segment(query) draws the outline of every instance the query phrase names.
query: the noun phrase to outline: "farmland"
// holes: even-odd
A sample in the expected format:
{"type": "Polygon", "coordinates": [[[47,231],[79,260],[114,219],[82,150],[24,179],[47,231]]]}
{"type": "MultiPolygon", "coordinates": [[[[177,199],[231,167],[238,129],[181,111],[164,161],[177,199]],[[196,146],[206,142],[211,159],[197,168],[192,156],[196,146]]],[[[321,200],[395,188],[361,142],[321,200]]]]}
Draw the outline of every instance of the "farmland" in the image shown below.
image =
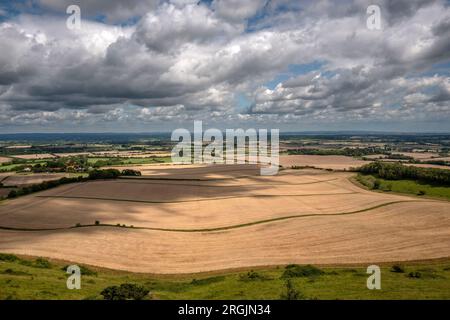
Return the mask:
{"type": "Polygon", "coordinates": [[[388,143],[360,141],[313,139],[281,141],[286,152],[280,156],[280,170],[276,176],[261,176],[259,165],[244,164],[224,165],[182,165],[170,162],[168,143],[161,141],[154,145],[139,144],[89,143],[84,146],[62,145],[3,149],[7,158],[22,151],[25,155],[48,154],[56,155],[52,160],[35,157],[28,159],[11,158],[0,167],[11,171],[1,173],[2,194],[5,198],[10,190],[34,186],[32,192],[18,193],[18,197],[0,201],[0,252],[19,255],[18,260],[0,262],[1,299],[39,297],[45,299],[81,298],[98,299],[104,287],[132,282],[147,287],[152,293],[151,298],[162,299],[188,298],[278,299],[285,287],[284,266],[290,264],[319,266],[325,272],[319,277],[293,278],[294,285],[302,291],[305,299],[366,298],[447,298],[448,289],[442,279],[448,278],[450,243],[450,204],[447,200],[448,186],[420,184],[402,180],[388,180],[366,174],[366,187],[355,182],[356,174],[353,169],[372,163],[402,163],[406,166],[438,166],[423,162],[440,157],[445,160],[446,148],[428,150],[428,145],[411,150],[399,143],[395,147],[388,143]],[[87,276],[83,291],[77,292],[64,290],[65,273],[60,269],[71,262],[87,266],[97,272],[98,276],[87,276]],[[67,184],[57,184],[52,188],[36,188],[39,183],[64,177],[88,176],[100,169],[135,170],[142,174],[137,176],[121,176],[114,179],[76,179],[67,184]],[[379,264],[383,270],[383,286],[390,289],[376,294],[365,289],[365,268],[371,264],[379,264]],[[34,268],[35,262],[22,262],[41,256],[51,261],[51,268],[34,268]],[[409,271],[402,275],[389,271],[393,263],[401,263],[409,271]],[[407,275],[411,272],[425,275],[418,280],[407,275]],[[376,190],[369,184],[378,178],[380,184],[376,190]],[[417,196],[419,187],[426,188],[425,195],[417,196]],[[26,290],[25,283],[31,277],[35,280],[26,290]]]}
{"type": "Polygon", "coordinates": [[[65,259],[108,268],[147,273],[190,273],[235,268],[293,263],[306,263],[323,264],[362,263],[441,258],[448,255],[450,239],[450,203],[427,199],[413,199],[406,196],[376,193],[359,188],[347,179],[353,174],[313,170],[284,170],[277,176],[258,176],[256,168],[248,165],[230,166],[183,167],[171,165],[168,169],[160,166],[161,174],[108,181],[97,181],[68,185],[7,201],[0,207],[0,226],[10,230],[1,230],[0,251],[65,259]],[[416,226],[416,221],[421,221],[419,230],[416,226]],[[246,214],[236,214],[244,209],[246,214]]]}

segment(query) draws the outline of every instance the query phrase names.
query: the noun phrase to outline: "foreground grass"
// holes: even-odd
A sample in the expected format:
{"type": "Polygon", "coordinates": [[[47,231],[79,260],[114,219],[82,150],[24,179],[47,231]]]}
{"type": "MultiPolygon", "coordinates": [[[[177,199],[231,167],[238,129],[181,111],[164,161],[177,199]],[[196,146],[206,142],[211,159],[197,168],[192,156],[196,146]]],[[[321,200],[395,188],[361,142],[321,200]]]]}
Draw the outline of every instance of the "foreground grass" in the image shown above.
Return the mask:
{"type": "MultiPolygon", "coordinates": [[[[249,273],[250,269],[239,271],[219,272],[190,275],[152,275],[138,274],[91,267],[87,267],[96,274],[82,276],[81,290],[67,290],[66,285],[67,275],[63,269],[68,263],[53,261],[48,264],[45,259],[18,258],[12,261],[0,253],[0,299],[102,299],[100,293],[105,287],[127,283],[137,284],[150,290],[152,299],[279,299],[285,288],[286,280],[283,276],[284,267],[274,267],[258,268],[249,273]]],[[[346,267],[322,267],[323,274],[290,278],[295,288],[301,292],[306,299],[450,299],[450,259],[423,263],[403,263],[404,273],[396,273],[391,271],[392,264],[380,265],[382,290],[367,290],[366,285],[366,266],[346,267]],[[408,275],[412,272],[420,274],[420,278],[413,278],[408,275]]]]}
{"type": "Polygon", "coordinates": [[[368,188],[374,190],[402,193],[414,195],[418,195],[437,198],[450,200],[450,187],[446,186],[442,186],[425,183],[419,181],[409,180],[388,180],[380,178],[374,175],[366,175],[358,174],[356,178],[357,181],[368,188]]]}

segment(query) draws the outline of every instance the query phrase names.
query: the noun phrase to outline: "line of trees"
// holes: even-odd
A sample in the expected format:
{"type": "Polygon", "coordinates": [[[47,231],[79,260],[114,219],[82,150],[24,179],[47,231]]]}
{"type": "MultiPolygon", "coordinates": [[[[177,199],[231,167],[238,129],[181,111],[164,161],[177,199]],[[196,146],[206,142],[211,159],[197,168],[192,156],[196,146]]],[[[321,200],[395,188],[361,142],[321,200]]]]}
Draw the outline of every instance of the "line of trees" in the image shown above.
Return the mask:
{"type": "Polygon", "coordinates": [[[10,198],[16,198],[16,197],[57,187],[65,184],[78,182],[82,182],[91,180],[106,179],[115,179],[121,176],[140,176],[141,172],[134,170],[128,169],[121,171],[114,169],[105,169],[103,170],[94,170],[89,173],[88,177],[79,176],[70,178],[68,177],[64,177],[57,180],[44,181],[44,182],[37,184],[20,188],[20,189],[10,191],[7,197],[10,198]]]}
{"type": "Polygon", "coordinates": [[[288,155],[339,155],[346,156],[359,157],[376,154],[381,154],[388,155],[389,153],[384,149],[376,147],[368,147],[366,148],[354,148],[332,149],[304,149],[288,150],[288,155]]]}
{"type": "Polygon", "coordinates": [[[418,180],[431,183],[450,185],[450,170],[434,168],[427,168],[404,165],[400,163],[389,163],[376,161],[362,166],[358,171],[364,174],[373,174],[381,178],[389,180],[398,180],[405,179],[418,180]]]}

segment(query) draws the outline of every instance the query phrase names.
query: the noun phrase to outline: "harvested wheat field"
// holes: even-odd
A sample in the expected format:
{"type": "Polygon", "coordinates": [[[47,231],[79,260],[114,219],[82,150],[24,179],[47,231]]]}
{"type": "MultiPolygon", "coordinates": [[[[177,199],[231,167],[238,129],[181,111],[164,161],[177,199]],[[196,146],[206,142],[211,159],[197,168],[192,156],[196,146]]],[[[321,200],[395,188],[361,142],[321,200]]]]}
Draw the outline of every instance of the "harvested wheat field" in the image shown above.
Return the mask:
{"type": "Polygon", "coordinates": [[[224,179],[229,179],[248,176],[257,176],[260,172],[259,166],[255,165],[249,165],[245,164],[241,165],[205,165],[201,164],[195,165],[188,164],[184,165],[176,164],[155,164],[145,165],[116,166],[110,166],[104,168],[112,168],[120,170],[129,169],[141,171],[142,176],[149,176],[146,178],[170,179],[174,180],[187,179],[201,180],[224,179]]]}
{"type": "Polygon", "coordinates": [[[7,157],[0,157],[0,164],[4,163],[11,162],[12,159],[7,157]]]}
{"type": "Polygon", "coordinates": [[[18,186],[24,186],[41,183],[45,181],[57,180],[63,177],[69,176],[69,174],[61,173],[48,173],[46,174],[14,174],[7,177],[2,180],[3,185],[7,187],[18,186]]]}
{"type": "Polygon", "coordinates": [[[361,160],[346,156],[324,155],[316,156],[318,155],[285,155],[280,157],[280,165],[284,167],[289,168],[293,166],[310,166],[316,168],[324,169],[341,170],[347,170],[351,168],[359,167],[370,162],[361,160]]]}
{"type": "MultiPolygon", "coordinates": [[[[153,273],[187,273],[241,267],[293,263],[335,264],[426,259],[448,257],[450,250],[450,203],[390,194],[375,193],[359,188],[349,181],[350,173],[315,170],[283,170],[276,176],[258,176],[255,167],[246,165],[224,166],[161,166],[159,174],[134,178],[71,184],[4,202],[0,206],[0,252],[44,256],[117,269],[153,273]],[[93,225],[97,219],[101,225],[93,225]],[[125,224],[128,228],[116,227],[125,224]]],[[[158,171],[157,166],[148,170],[158,171]]]]}
{"type": "Polygon", "coordinates": [[[13,155],[10,157],[27,160],[42,159],[47,159],[56,158],[56,156],[52,154],[46,153],[42,153],[44,154],[35,154],[17,155],[13,155]]]}

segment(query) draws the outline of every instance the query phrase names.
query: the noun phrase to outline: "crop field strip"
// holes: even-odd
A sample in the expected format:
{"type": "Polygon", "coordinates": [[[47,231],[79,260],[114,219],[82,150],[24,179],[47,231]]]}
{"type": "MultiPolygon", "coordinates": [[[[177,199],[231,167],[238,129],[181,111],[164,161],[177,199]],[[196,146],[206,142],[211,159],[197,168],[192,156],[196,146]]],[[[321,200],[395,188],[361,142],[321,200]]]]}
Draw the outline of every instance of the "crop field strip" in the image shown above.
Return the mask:
{"type": "Polygon", "coordinates": [[[43,256],[58,259],[64,259],[113,269],[154,273],[173,274],[209,271],[243,267],[286,264],[290,263],[337,264],[382,262],[433,259],[447,256],[450,248],[448,228],[449,218],[444,209],[448,207],[444,202],[431,206],[429,202],[415,202],[396,204],[375,209],[368,214],[355,214],[323,217],[317,216],[307,217],[214,232],[170,232],[124,228],[75,228],[70,230],[34,232],[0,231],[0,251],[19,254],[43,256]]]}
{"type": "MultiPolygon", "coordinates": [[[[169,185],[189,186],[213,188],[219,188],[236,187],[236,185],[215,185],[207,184],[203,185],[199,184],[177,183],[168,183],[167,180],[181,181],[180,180],[170,179],[157,179],[137,178],[128,178],[122,177],[115,183],[131,183],[140,184],[138,183],[145,184],[164,185],[171,186],[169,185]],[[136,180],[153,180],[155,181],[162,180],[165,182],[136,182],[136,180]],[[119,180],[135,180],[132,182],[125,182],[119,180]]],[[[322,183],[338,180],[338,178],[332,178],[334,179],[320,180],[315,181],[300,183],[274,183],[272,182],[268,183],[250,184],[240,185],[243,186],[260,186],[264,185],[277,186],[302,185],[322,183]]],[[[198,180],[184,179],[182,180],[189,181],[200,181],[198,180]]],[[[212,181],[223,180],[227,180],[225,179],[218,179],[212,181]]],[[[207,180],[200,180],[202,181],[209,181],[207,180]]]]}
{"type": "MultiPolygon", "coordinates": [[[[137,226],[129,227],[124,228],[161,231],[174,232],[211,232],[227,230],[241,228],[249,226],[274,222],[285,220],[309,217],[317,217],[336,216],[351,215],[370,211],[376,209],[391,205],[408,202],[434,202],[436,201],[418,200],[400,200],[381,204],[371,207],[349,212],[345,212],[316,214],[304,214],[281,217],[270,219],[255,221],[242,224],[212,228],[196,229],[177,229],[163,228],[141,227],[137,226]]],[[[4,226],[0,226],[0,229],[6,230],[23,231],[47,231],[68,230],[76,228],[101,227],[106,227],[123,228],[125,227],[109,224],[92,224],[90,225],[85,225],[57,228],[17,228],[4,226]]]]}
{"type": "Polygon", "coordinates": [[[343,192],[341,193],[328,193],[306,194],[285,194],[273,195],[269,194],[251,195],[246,195],[226,196],[222,197],[200,198],[184,200],[161,201],[126,199],[109,198],[99,197],[77,196],[60,196],[56,195],[52,196],[51,195],[47,196],[35,196],[41,198],[52,198],[75,199],[98,200],[114,201],[121,202],[129,202],[144,203],[153,204],[176,203],[194,202],[209,201],[213,201],[233,199],[244,198],[266,198],[289,197],[296,197],[319,196],[338,195],[351,194],[355,194],[359,192],[343,192]]]}
{"type": "Polygon", "coordinates": [[[128,179],[100,180],[68,185],[3,202],[0,206],[0,251],[21,254],[71,260],[104,267],[139,272],[170,273],[198,272],[231,268],[292,263],[347,263],[373,261],[386,261],[437,258],[447,256],[450,251],[449,217],[450,205],[444,201],[413,198],[399,195],[375,193],[356,186],[348,180],[352,173],[342,173],[319,170],[283,170],[276,176],[251,176],[235,179],[239,174],[239,166],[236,171],[220,175],[203,168],[187,177],[184,168],[172,170],[161,169],[166,175],[155,176],[156,180],[147,180],[146,176],[128,179]],[[194,179],[209,177],[217,179],[209,182],[194,179]],[[167,177],[190,179],[185,181],[171,180],[167,177]]]}

